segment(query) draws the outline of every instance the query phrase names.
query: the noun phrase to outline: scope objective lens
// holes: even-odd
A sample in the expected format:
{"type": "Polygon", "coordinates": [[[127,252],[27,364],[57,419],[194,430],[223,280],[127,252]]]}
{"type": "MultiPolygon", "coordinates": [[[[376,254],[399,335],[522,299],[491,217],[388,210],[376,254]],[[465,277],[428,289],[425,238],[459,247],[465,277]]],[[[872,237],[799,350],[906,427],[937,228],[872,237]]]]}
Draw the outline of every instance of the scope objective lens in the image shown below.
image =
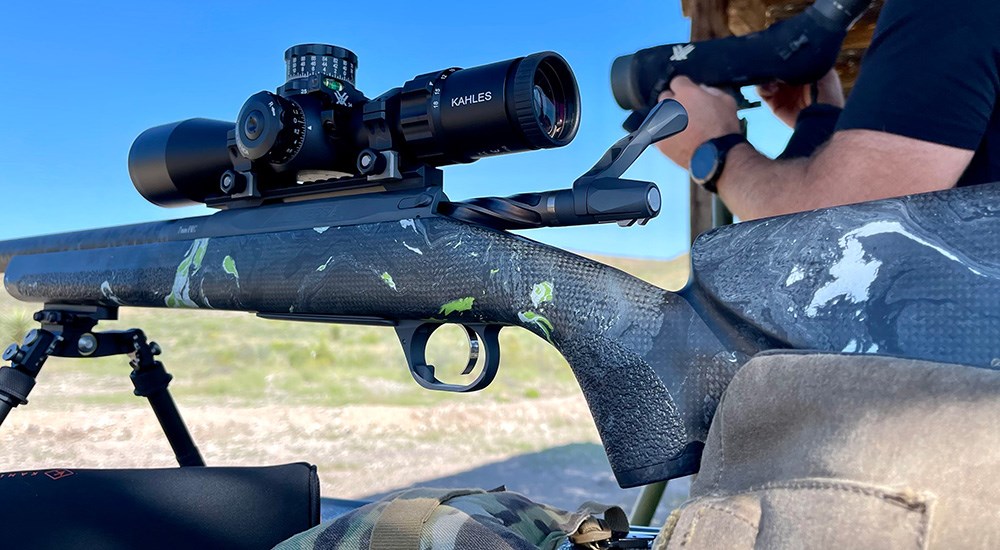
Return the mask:
{"type": "Polygon", "coordinates": [[[128,166],[130,177],[137,190],[150,202],[164,207],[185,206],[201,203],[218,188],[220,174],[233,167],[227,149],[227,134],[235,128],[232,122],[203,119],[191,119],[150,128],[138,136],[129,151],[128,166]]]}
{"type": "Polygon", "coordinates": [[[423,162],[437,166],[471,162],[483,157],[535,149],[557,147],[568,144],[575,136],[579,123],[579,93],[574,75],[564,59],[554,52],[541,52],[529,56],[466,69],[453,69],[419,76],[404,85],[401,96],[400,127],[406,144],[403,149],[423,162]]]}

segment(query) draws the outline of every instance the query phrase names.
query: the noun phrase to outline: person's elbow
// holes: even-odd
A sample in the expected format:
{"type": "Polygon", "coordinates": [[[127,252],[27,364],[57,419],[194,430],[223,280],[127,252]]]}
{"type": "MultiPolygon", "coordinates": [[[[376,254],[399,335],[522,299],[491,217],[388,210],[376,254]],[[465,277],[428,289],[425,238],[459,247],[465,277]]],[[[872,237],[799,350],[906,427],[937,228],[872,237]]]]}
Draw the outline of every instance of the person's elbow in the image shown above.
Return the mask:
{"type": "Polygon", "coordinates": [[[804,189],[812,197],[813,209],[948,189],[955,186],[971,161],[974,151],[962,149],[883,132],[867,130],[847,130],[837,132],[826,146],[810,159],[804,189]]]}

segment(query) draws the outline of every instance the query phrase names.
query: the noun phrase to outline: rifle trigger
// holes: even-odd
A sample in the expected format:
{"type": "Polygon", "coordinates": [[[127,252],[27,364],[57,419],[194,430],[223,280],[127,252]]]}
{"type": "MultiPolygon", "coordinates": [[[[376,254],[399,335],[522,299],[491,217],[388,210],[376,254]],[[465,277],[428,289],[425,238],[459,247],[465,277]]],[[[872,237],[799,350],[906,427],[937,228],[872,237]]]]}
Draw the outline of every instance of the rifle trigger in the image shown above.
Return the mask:
{"type": "Polygon", "coordinates": [[[472,373],[479,359],[480,353],[480,343],[476,331],[469,327],[463,325],[468,335],[470,348],[469,355],[469,360],[461,375],[468,375],[472,373]]]}

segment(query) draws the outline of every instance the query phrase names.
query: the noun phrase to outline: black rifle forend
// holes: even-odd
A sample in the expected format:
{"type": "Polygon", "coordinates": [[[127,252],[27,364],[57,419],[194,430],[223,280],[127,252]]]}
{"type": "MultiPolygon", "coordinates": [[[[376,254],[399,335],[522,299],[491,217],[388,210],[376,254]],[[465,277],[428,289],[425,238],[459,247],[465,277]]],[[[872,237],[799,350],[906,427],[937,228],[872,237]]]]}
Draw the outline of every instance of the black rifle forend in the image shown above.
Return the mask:
{"type": "Polygon", "coordinates": [[[390,325],[457,323],[477,327],[481,338],[494,338],[497,326],[520,326],[549,341],[566,357],[587,400],[619,484],[626,488],[695,472],[715,407],[738,368],[758,351],[779,348],[889,354],[992,368],[1000,360],[1000,214],[995,207],[997,183],[798,214],[721,228],[701,236],[692,249],[693,276],[687,287],[677,293],[665,291],[603,264],[505,232],[415,209],[367,215],[338,198],[260,208],[255,218],[247,211],[223,211],[207,217],[0,243],[0,268],[5,269],[5,288],[18,300],[43,303],[234,310],[287,319],[345,321],[390,325]]]}

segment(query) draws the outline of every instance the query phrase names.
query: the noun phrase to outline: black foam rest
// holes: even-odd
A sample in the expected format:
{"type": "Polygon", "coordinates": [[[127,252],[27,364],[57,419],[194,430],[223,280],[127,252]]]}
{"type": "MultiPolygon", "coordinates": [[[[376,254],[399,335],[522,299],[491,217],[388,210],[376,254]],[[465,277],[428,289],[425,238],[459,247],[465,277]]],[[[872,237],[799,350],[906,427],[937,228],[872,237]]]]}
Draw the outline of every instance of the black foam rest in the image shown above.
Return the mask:
{"type": "Polygon", "coordinates": [[[188,467],[184,468],[99,470],[91,469],[53,469],[0,473],[0,500],[4,504],[0,517],[0,547],[40,549],[161,549],[192,548],[232,549],[269,548],[294,534],[319,524],[319,484],[315,466],[303,463],[266,467],[188,467]]]}

